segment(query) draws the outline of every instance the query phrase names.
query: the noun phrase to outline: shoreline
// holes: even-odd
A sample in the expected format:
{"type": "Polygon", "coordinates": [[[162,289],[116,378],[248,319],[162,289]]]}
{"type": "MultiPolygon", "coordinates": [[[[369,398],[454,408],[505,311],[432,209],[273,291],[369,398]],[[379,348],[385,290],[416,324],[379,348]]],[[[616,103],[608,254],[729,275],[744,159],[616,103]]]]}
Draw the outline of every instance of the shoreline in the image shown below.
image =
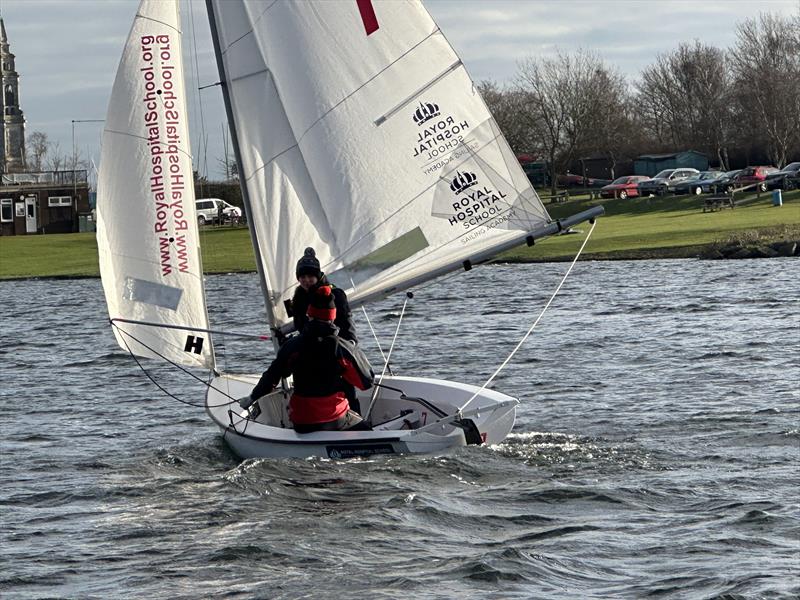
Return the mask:
{"type": "MultiPolygon", "coordinates": [[[[800,242],[798,240],[795,254],[788,256],[762,256],[727,258],[702,256],[705,254],[713,252],[718,248],[719,243],[680,247],[654,248],[645,248],[634,250],[622,250],[603,253],[583,253],[579,262],[600,261],[635,261],[658,260],[687,260],[691,259],[702,260],[755,260],[767,258],[795,258],[800,257],[800,242]]],[[[505,258],[495,258],[482,265],[502,265],[561,263],[573,261],[574,256],[527,257],[512,256],[505,258]]],[[[33,280],[54,281],[67,280],[100,279],[100,275],[70,274],[59,274],[57,275],[40,275],[5,277],[0,278],[0,283],[33,280]]],[[[241,270],[213,270],[204,272],[204,276],[213,275],[247,274],[256,273],[256,269],[245,269],[241,270]]]]}
{"type": "MultiPolygon", "coordinates": [[[[781,207],[776,207],[767,196],[745,197],[735,203],[734,209],[704,212],[704,199],[692,196],[642,198],[637,200],[614,199],[601,201],[585,198],[547,206],[551,219],[559,219],[602,204],[606,211],[581,257],[582,261],[689,259],[736,259],[777,256],[797,256],[800,252],[800,189],[785,194],[781,207]]],[[[83,233],[0,237],[0,282],[33,279],[78,279],[99,277],[99,261],[95,233],[83,233]]],[[[199,234],[204,275],[257,272],[248,227],[202,227],[199,234]]],[[[586,232],[579,229],[572,235],[554,235],[530,247],[523,244],[492,258],[488,264],[555,263],[572,261],[586,232]]]]}

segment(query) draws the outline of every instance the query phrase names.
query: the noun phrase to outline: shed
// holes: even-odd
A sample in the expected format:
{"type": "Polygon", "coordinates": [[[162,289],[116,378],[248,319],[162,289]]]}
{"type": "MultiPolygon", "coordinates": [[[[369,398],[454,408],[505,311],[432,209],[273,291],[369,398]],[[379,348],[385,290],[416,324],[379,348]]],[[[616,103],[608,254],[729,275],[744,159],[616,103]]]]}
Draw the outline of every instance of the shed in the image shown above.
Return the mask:
{"type": "Polygon", "coordinates": [[[88,227],[89,201],[89,192],[86,170],[69,170],[71,171],[17,173],[3,174],[0,178],[0,236],[51,233],[68,233],[81,231],[81,216],[85,216],[83,225],[88,227]]]}
{"type": "Polygon", "coordinates": [[[708,158],[706,154],[692,150],[665,154],[652,154],[642,155],[636,158],[634,162],[634,173],[637,175],[644,175],[652,177],[660,171],[665,169],[684,168],[694,168],[700,171],[708,170],[709,164],[708,158]]]}
{"type": "Polygon", "coordinates": [[[598,179],[607,179],[612,180],[621,176],[633,174],[633,161],[629,158],[619,158],[615,159],[608,155],[602,154],[586,156],[573,161],[570,166],[570,172],[580,174],[587,178],[598,179]]]}

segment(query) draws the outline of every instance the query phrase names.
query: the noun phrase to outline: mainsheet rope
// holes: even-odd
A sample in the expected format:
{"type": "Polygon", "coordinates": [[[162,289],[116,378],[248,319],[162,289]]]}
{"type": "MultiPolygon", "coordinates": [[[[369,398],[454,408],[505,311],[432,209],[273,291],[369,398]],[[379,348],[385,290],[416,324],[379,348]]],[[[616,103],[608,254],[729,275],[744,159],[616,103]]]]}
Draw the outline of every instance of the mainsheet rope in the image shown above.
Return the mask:
{"type": "Polygon", "coordinates": [[[531,334],[559,292],[572,270],[585,247],[596,225],[596,221],[591,221],[591,227],[575,257],[552,295],[534,322],[516,346],[504,361],[482,386],[471,396],[467,402],[457,409],[456,414],[460,414],[495,378],[510,361],[531,334]]]}

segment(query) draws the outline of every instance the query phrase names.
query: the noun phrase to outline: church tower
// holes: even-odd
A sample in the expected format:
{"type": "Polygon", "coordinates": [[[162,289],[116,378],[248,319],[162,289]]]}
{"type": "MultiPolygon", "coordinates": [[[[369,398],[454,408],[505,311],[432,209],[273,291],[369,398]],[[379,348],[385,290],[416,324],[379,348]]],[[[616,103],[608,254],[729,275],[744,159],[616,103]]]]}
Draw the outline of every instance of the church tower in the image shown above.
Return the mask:
{"type": "Polygon", "coordinates": [[[3,19],[0,16],[0,108],[2,112],[2,173],[25,171],[25,137],[24,132],[25,120],[19,105],[18,75],[15,69],[15,57],[10,51],[3,19]]]}

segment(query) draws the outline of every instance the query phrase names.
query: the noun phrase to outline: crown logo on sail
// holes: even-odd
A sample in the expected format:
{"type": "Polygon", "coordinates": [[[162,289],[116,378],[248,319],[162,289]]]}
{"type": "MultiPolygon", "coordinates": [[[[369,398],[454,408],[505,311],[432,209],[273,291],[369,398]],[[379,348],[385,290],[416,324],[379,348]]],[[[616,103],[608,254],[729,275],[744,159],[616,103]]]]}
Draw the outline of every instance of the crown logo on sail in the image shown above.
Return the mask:
{"type": "Polygon", "coordinates": [[[463,191],[477,183],[477,178],[474,173],[457,171],[455,176],[450,185],[450,189],[457,195],[463,192],[463,191]]]}
{"type": "Polygon", "coordinates": [[[419,109],[418,107],[413,116],[414,121],[419,125],[421,125],[434,117],[439,116],[440,112],[438,105],[431,103],[424,103],[420,102],[419,109]]]}

